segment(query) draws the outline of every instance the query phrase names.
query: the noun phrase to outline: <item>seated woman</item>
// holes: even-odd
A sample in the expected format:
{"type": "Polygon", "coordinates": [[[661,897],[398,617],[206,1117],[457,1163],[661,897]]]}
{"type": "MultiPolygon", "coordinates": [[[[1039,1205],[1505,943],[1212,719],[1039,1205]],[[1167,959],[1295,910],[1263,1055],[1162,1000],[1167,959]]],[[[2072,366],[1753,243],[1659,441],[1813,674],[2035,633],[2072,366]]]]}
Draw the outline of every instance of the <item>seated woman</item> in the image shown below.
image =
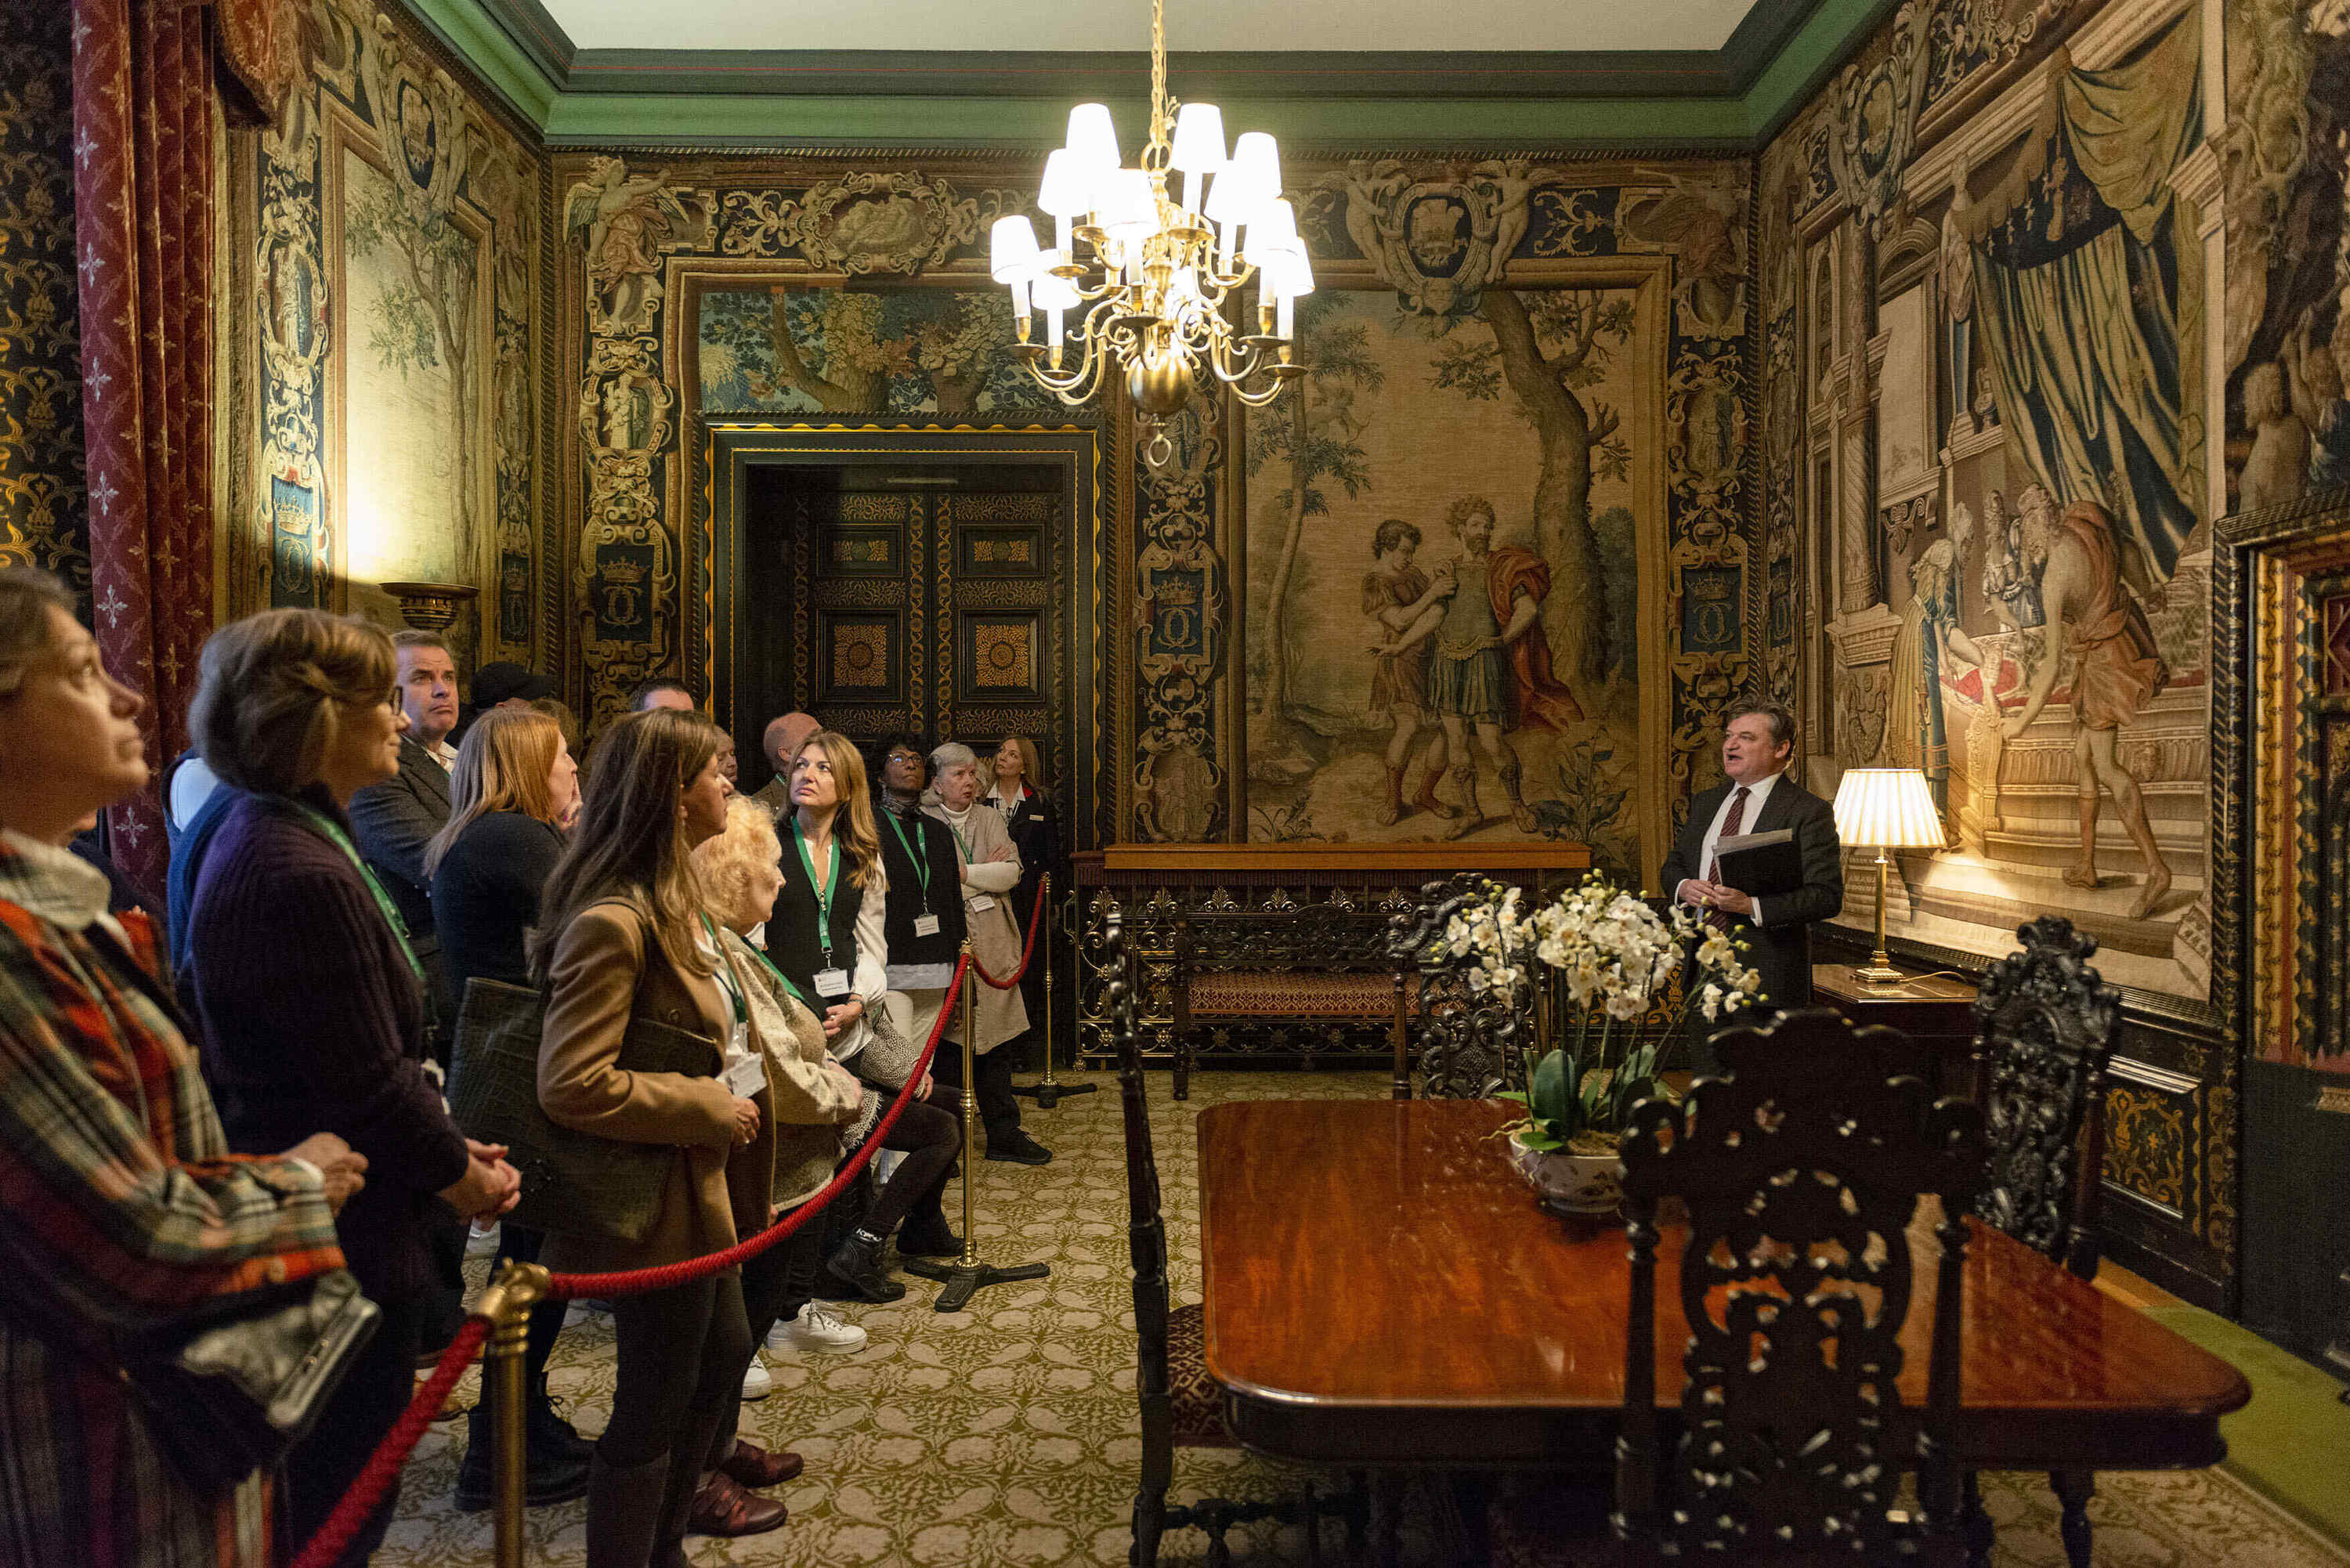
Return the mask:
{"type": "MultiPolygon", "coordinates": [[[[556,721],[526,706],[499,706],[482,712],[466,732],[450,783],[452,817],[423,851],[434,919],[452,992],[460,997],[475,976],[514,986],[530,986],[525,939],[538,919],[541,891],[565,845],[560,826],[577,809],[577,770],[556,721]]],[[[567,1303],[549,1299],[531,1313],[526,1350],[526,1506],[565,1501],[586,1492],[590,1446],[554,1408],[546,1392],[546,1366],[566,1316],[567,1303]]],[[[469,1419],[467,1444],[456,1481],[456,1507],[473,1512],[492,1506],[492,1462],[497,1409],[494,1380],[487,1380],[469,1419]]],[[[544,1233],[506,1221],[501,1228],[497,1261],[537,1262],[544,1233]]]]}
{"type": "MultiPolygon", "coordinates": [[[[781,886],[780,845],[765,808],[747,796],[730,799],[724,831],[697,846],[692,857],[707,899],[706,927],[745,980],[753,1023],[767,1052],[775,1090],[775,1154],[769,1223],[774,1224],[806,1202],[829,1181],[844,1152],[844,1132],[864,1111],[864,1088],[828,1052],[821,1024],[801,991],[744,937],[767,919],[781,886]]],[[[814,1216],[801,1230],[743,1266],[743,1289],[751,1348],[762,1344],[779,1320],[792,1318],[810,1303],[823,1250],[824,1228],[814,1216]]],[[[726,1482],[768,1487],[796,1477],[804,1466],[796,1454],[771,1454],[738,1436],[732,1424],[722,1426],[694,1510],[696,1518],[723,1522],[733,1501],[726,1482]]]]}
{"type": "MultiPolygon", "coordinates": [[[[779,824],[795,846],[783,859],[784,888],[775,902],[766,931],[769,954],[796,986],[822,990],[820,964],[854,970],[860,1017],[866,995],[878,991],[891,958],[884,911],[894,908],[861,759],[850,741],[832,732],[819,732],[802,744],[788,775],[792,810],[779,824]],[[855,888],[858,915],[852,924],[844,912],[855,888]]],[[[889,1236],[904,1221],[900,1250],[920,1255],[930,1249],[961,1251],[947,1229],[938,1202],[959,1137],[954,1116],[924,1101],[936,1091],[925,1083],[895,1125],[883,1147],[906,1153],[861,1220],[844,1236],[826,1262],[826,1271],[852,1299],[886,1303],[902,1298],[907,1288],[890,1276],[883,1262],[889,1236]]],[[[854,1054],[833,1048],[861,1079],[895,1094],[920,1043],[899,1051],[909,1036],[891,1015],[859,1025],[854,1054]]],[[[904,921],[906,941],[915,940],[911,919],[904,921]]]]}
{"type": "Polygon", "coordinates": [[[0,1363],[8,1368],[8,1417],[0,1426],[0,1558],[98,1568],[262,1568],[282,1560],[270,1475],[257,1472],[219,1495],[192,1487],[172,1466],[140,1406],[109,1372],[106,1349],[261,1285],[299,1282],[342,1266],[333,1216],[364,1183],[365,1158],[334,1133],[313,1133],[276,1157],[232,1160],[184,1023],[160,976],[152,930],[139,914],[108,915],[106,878],[63,847],[78,819],[134,794],[149,778],[136,721],[141,700],[108,676],[63,587],[44,573],[0,569],[0,1269],[6,1270],[8,1310],[0,1314],[0,1363]]]}
{"type": "MultiPolygon", "coordinates": [[[[591,759],[582,815],[545,888],[532,965],[547,998],[536,1085],[541,1106],[555,1124],[612,1140],[674,1149],[650,1227],[634,1242],[551,1233],[544,1262],[559,1272],[630,1271],[677,1262],[723,1249],[764,1227],[772,1206],[774,1078],[750,1014],[746,981],[710,936],[691,849],[723,829],[730,789],[717,770],[717,732],[681,713],[660,708],[625,715],[599,736],[591,759]],[[710,1042],[712,1073],[634,1071],[620,1064],[630,1026],[642,1023],[691,1031],[710,1042]]],[[[618,1367],[609,1418],[591,1460],[586,1528],[593,1568],[677,1568],[706,1458],[738,1414],[741,1377],[751,1350],[739,1269],[612,1302],[618,1367]]],[[[781,1502],[730,1494],[730,1533],[773,1530],[786,1521],[781,1502]]]]}
{"type": "MultiPolygon", "coordinates": [[[[359,858],[345,810],[354,792],[395,774],[406,720],[396,701],[394,649],[380,628],[316,610],[276,609],[222,627],[205,644],[189,722],[208,764],[237,795],[224,810],[194,864],[187,936],[192,969],[182,980],[203,1027],[203,1060],[232,1148],[253,1153],[280,1148],[309,1128],[334,1129],[370,1160],[369,1185],[339,1214],[337,1230],[350,1269],[383,1313],[378,1331],[285,1469],[293,1535],[307,1541],[346,1492],[409,1402],[427,1317],[437,1293],[459,1282],[430,1244],[446,1206],[464,1220],[501,1215],[518,1197],[519,1179],[498,1148],[464,1138],[424,1070],[430,1011],[423,975],[393,906],[359,858]]],[[[344,1563],[365,1563],[390,1524],[397,1483],[345,1552],[344,1563]]]]}

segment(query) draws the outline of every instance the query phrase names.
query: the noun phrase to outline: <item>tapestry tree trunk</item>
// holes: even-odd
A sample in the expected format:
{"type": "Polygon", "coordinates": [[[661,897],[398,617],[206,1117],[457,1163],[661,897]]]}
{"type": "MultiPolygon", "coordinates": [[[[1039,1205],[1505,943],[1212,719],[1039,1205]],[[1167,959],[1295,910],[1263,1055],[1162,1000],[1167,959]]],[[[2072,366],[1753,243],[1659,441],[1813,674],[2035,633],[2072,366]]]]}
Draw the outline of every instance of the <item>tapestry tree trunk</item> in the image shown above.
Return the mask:
{"type": "Polygon", "coordinates": [[[769,338],[775,366],[775,379],[779,387],[797,390],[816,400],[825,412],[869,414],[881,412],[886,400],[886,377],[848,364],[844,356],[835,354],[821,374],[809,366],[800,353],[788,324],[785,291],[772,290],[769,338]]]}
{"type": "Polygon", "coordinates": [[[1308,454],[1313,449],[1310,421],[1310,378],[1301,378],[1293,391],[1296,400],[1291,418],[1295,421],[1289,506],[1283,542],[1268,596],[1267,660],[1263,711],[1268,733],[1276,732],[1288,723],[1289,652],[1286,610],[1301,542],[1311,477],[1308,454]]]}
{"type": "Polygon", "coordinates": [[[1588,410],[1563,379],[1587,359],[1597,333],[1596,298],[1582,312],[1574,343],[1555,360],[1544,358],[1524,304],[1513,290],[1493,286],[1483,291],[1483,314],[1495,339],[1505,379],[1536,431],[1542,462],[1533,505],[1539,551],[1553,570],[1551,591],[1542,608],[1557,672],[1591,713],[1599,711],[1609,649],[1609,617],[1602,556],[1591,518],[1592,450],[1613,432],[1613,417],[1596,428],[1588,410]]]}

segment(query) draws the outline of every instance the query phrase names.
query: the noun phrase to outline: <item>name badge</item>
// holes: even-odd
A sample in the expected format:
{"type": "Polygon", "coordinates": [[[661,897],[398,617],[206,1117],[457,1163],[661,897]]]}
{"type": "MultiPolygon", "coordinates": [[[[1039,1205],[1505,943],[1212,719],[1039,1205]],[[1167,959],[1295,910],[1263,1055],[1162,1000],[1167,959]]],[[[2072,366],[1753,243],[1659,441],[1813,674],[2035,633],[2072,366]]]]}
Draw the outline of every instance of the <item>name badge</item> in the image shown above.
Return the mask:
{"type": "Polygon", "coordinates": [[[994,907],[995,900],[992,896],[983,894],[972,897],[968,901],[967,908],[971,912],[983,912],[994,907]]]}
{"type": "Polygon", "coordinates": [[[914,934],[919,937],[930,937],[938,935],[941,929],[941,919],[933,914],[924,914],[915,918],[913,926],[914,934]]]}
{"type": "Polygon", "coordinates": [[[814,982],[820,996],[827,999],[847,996],[850,990],[850,980],[847,971],[837,967],[816,971],[814,976],[814,982]]]}
{"type": "Polygon", "coordinates": [[[753,1055],[738,1059],[725,1073],[725,1083],[732,1093],[744,1098],[753,1097],[768,1086],[764,1065],[760,1057],[753,1055]]]}

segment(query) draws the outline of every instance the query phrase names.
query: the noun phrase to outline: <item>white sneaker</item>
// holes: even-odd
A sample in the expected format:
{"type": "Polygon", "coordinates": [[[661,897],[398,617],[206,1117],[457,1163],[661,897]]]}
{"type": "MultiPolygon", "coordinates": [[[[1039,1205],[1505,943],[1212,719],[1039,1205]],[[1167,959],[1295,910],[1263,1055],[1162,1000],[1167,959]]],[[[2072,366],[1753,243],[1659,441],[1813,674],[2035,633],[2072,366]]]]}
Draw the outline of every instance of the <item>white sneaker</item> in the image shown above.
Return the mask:
{"type": "Polygon", "coordinates": [[[772,1394],[774,1384],[770,1374],[755,1352],[744,1376],[741,1391],[741,1398],[749,1402],[763,1399],[772,1394]]]}
{"type": "Polygon", "coordinates": [[[840,1355],[854,1354],[867,1347],[869,1337],[866,1330],[835,1316],[819,1303],[811,1302],[794,1318],[777,1323],[769,1333],[767,1345],[772,1353],[784,1354],[793,1351],[840,1355]]]}

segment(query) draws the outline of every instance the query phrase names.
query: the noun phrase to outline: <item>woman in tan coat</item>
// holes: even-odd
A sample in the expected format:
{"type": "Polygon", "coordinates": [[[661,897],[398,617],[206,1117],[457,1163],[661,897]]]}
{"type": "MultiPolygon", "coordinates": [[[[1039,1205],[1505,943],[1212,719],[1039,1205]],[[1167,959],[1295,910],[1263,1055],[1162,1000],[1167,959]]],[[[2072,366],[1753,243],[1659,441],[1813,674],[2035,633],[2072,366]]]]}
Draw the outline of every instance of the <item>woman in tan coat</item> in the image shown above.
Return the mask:
{"type": "MultiPolygon", "coordinates": [[[[626,715],[599,739],[593,753],[583,815],[546,885],[535,967],[548,993],[537,1080],[540,1103],[556,1124],[618,1141],[673,1146],[676,1151],[654,1221],[641,1241],[625,1244],[567,1235],[552,1226],[544,1261],[559,1272],[629,1270],[671,1263],[727,1247],[767,1222],[775,1153],[773,1083],[747,1006],[748,984],[710,935],[691,849],[723,829],[729,789],[718,769],[717,731],[678,712],[658,710],[626,715]],[[618,1061],[633,1021],[652,1021],[704,1036],[711,1044],[708,1075],[629,1072],[618,1061]]],[[[681,1542],[702,1469],[721,1426],[733,1424],[750,1344],[738,1269],[613,1302],[619,1372],[610,1417],[591,1463],[587,1535],[588,1568],[684,1568],[681,1542]]],[[[763,1502],[758,1529],[783,1523],[782,1504],[763,1502]]]]}

